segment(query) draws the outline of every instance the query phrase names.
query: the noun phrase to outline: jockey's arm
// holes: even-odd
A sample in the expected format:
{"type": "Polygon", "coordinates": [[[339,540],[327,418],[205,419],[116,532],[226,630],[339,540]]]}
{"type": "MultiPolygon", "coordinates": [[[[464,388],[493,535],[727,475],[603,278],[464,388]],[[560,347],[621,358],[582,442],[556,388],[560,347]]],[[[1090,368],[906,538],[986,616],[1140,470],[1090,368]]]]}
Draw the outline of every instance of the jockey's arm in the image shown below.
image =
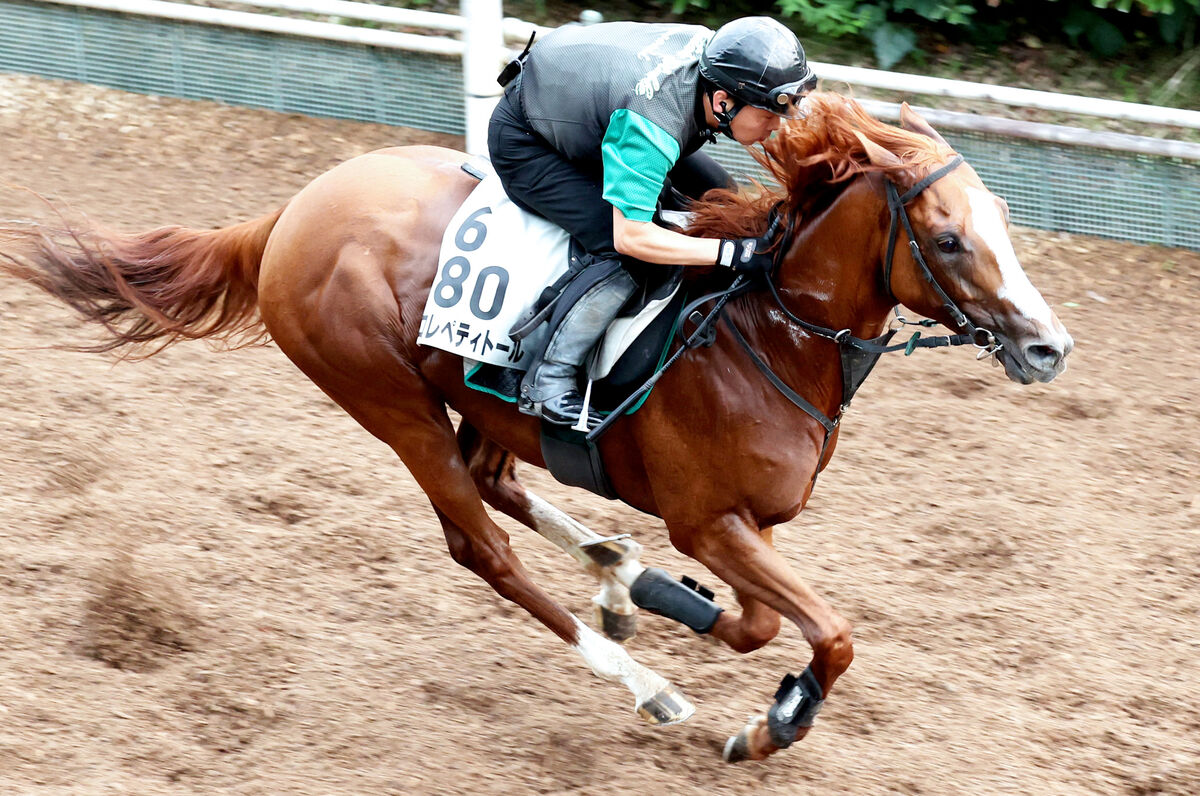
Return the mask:
{"type": "Polygon", "coordinates": [[[661,227],[649,221],[639,221],[626,218],[619,208],[613,207],[613,238],[615,247],[619,254],[651,263],[692,266],[698,265],[711,266],[716,262],[721,241],[717,239],[692,237],[661,227]]]}
{"type": "Polygon", "coordinates": [[[657,201],[670,172],[680,157],[680,143],[659,126],[637,113],[623,108],[613,113],[601,147],[603,170],[603,197],[613,208],[613,242],[618,253],[647,262],[664,264],[712,266],[716,263],[721,244],[719,240],[690,237],[658,226],[652,222],[657,201]]]}

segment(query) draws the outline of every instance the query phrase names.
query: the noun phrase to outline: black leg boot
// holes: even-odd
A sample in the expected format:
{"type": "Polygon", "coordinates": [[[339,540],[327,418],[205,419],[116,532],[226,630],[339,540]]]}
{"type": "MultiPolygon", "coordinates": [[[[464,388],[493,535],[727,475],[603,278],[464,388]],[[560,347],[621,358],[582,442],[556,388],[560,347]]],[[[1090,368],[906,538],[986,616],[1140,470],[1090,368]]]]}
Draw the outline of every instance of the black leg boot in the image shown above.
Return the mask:
{"type": "MultiPolygon", "coordinates": [[[[584,399],[579,389],[579,368],[623,306],[637,289],[636,281],[623,269],[619,269],[585,292],[566,313],[554,331],[538,366],[526,374],[521,386],[522,402],[540,408],[539,415],[553,424],[569,426],[577,424],[584,405],[584,399]]],[[[591,428],[602,420],[598,414],[589,410],[588,424],[591,428]]]]}

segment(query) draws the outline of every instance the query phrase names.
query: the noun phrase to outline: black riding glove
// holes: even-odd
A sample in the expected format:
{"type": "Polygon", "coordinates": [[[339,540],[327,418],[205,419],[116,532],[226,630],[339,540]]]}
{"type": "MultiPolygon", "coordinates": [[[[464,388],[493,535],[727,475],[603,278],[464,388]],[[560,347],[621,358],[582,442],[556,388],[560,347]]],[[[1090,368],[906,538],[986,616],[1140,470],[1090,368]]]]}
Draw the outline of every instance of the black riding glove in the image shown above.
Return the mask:
{"type": "Polygon", "coordinates": [[[753,275],[770,272],[774,264],[773,254],[767,251],[772,242],[765,237],[737,239],[722,239],[716,264],[729,267],[738,272],[753,275]]]}

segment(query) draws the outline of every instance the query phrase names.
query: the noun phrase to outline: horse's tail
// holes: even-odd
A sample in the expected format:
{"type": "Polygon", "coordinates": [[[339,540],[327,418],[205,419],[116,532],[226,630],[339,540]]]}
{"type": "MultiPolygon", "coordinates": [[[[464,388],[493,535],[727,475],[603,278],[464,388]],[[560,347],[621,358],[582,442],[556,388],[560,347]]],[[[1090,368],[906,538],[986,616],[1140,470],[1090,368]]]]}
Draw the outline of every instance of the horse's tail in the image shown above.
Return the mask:
{"type": "Polygon", "coordinates": [[[271,215],[220,229],[202,231],[170,226],[139,234],[114,234],[94,228],[81,230],[67,223],[61,230],[37,225],[0,224],[0,271],[28,281],[75,309],[85,320],[102,325],[110,333],[107,340],[98,344],[69,346],[75,350],[106,351],[128,346],[131,357],[150,356],[178,340],[214,337],[233,347],[254,344],[266,336],[257,312],[257,284],[261,259],[270,234],[282,212],[282,208],[271,215]]]}

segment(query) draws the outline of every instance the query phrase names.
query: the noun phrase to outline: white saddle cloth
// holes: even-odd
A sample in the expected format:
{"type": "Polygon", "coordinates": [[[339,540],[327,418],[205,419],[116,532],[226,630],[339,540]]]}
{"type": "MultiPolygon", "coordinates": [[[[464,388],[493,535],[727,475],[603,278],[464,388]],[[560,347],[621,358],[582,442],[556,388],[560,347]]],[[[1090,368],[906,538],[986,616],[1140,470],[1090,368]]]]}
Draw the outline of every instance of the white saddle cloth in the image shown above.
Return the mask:
{"type": "MultiPolygon", "coordinates": [[[[426,302],[417,342],[457,354],[468,360],[524,370],[532,364],[532,352],[540,350],[548,330],[544,324],[520,342],[507,334],[517,320],[526,314],[544,289],[567,270],[569,238],[563,229],[518,207],[508,197],[489,163],[479,158],[471,163],[487,173],[455,214],[445,232],[440,251],[438,271],[426,302]]],[[[635,316],[614,321],[589,364],[589,377],[601,379],[642,330],[668,305],[672,295],[651,302],[635,316]]]]}

